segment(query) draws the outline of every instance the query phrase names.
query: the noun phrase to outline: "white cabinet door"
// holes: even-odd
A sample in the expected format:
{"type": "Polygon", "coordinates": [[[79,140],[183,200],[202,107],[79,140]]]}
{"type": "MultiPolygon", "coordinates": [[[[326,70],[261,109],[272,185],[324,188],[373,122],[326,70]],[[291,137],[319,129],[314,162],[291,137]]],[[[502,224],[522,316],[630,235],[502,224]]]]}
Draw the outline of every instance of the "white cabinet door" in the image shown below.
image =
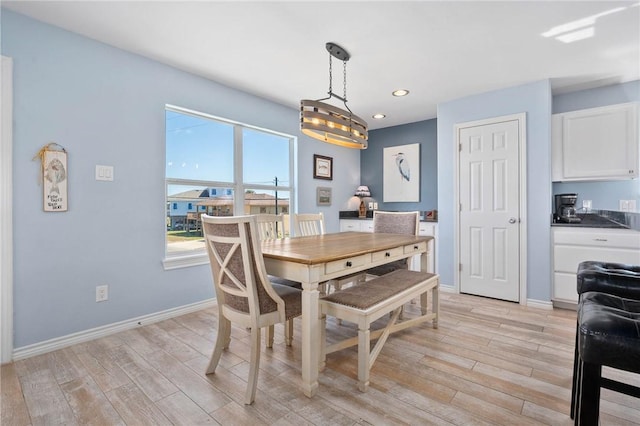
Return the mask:
{"type": "Polygon", "coordinates": [[[638,123],[638,110],[636,102],[582,110],[554,115],[552,119],[552,181],[559,181],[630,179],[638,177],[639,154],[638,123]]]}
{"type": "Polygon", "coordinates": [[[580,228],[552,227],[553,241],[553,301],[577,303],[578,299],[576,277],[579,264],[584,261],[598,261],[633,264],[640,264],[640,232],[629,230],[610,230],[587,228],[580,228]]]}
{"type": "Polygon", "coordinates": [[[360,221],[356,219],[340,219],[340,232],[359,232],[360,230],[360,221]]]}
{"type": "Polygon", "coordinates": [[[360,223],[360,231],[362,232],[366,232],[373,233],[373,220],[361,220],[360,223]]]}
{"type": "Polygon", "coordinates": [[[373,221],[365,219],[340,219],[340,232],[373,232],[373,221]]]}

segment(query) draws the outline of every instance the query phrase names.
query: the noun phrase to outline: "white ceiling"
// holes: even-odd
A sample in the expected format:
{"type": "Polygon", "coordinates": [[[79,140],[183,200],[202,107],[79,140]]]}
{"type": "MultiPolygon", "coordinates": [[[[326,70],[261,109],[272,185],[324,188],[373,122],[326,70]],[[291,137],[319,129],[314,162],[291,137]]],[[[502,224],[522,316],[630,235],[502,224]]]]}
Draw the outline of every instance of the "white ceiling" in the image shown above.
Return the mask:
{"type": "MultiPolygon", "coordinates": [[[[469,95],[550,78],[554,94],[640,79],[640,8],[637,1],[508,1],[496,2],[474,1],[309,1],[257,2],[235,1],[3,1],[2,6],[34,18],[297,109],[300,99],[326,98],[329,84],[327,41],[337,42],[352,55],[347,67],[347,94],[351,110],[369,122],[371,130],[435,117],[437,104],[469,95]],[[568,44],[540,35],[554,27],[595,15],[595,37],[568,44]],[[410,95],[403,98],[391,97],[391,91],[399,88],[410,89],[410,95]],[[372,120],[371,115],[380,112],[387,114],[385,120],[372,120]]],[[[333,91],[342,96],[342,63],[333,60],[333,91]]]]}

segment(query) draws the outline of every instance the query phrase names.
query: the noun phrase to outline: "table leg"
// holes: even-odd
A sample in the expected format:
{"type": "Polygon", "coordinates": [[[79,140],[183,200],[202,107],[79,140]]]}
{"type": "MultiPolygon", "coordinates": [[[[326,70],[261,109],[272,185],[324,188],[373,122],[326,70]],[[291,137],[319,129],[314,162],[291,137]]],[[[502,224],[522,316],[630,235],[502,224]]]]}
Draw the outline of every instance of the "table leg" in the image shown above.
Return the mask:
{"type": "Polygon", "coordinates": [[[308,397],[314,396],[317,391],[318,385],[318,374],[321,348],[320,335],[319,298],[318,282],[312,283],[303,283],[302,305],[302,386],[304,394],[308,397]]]}

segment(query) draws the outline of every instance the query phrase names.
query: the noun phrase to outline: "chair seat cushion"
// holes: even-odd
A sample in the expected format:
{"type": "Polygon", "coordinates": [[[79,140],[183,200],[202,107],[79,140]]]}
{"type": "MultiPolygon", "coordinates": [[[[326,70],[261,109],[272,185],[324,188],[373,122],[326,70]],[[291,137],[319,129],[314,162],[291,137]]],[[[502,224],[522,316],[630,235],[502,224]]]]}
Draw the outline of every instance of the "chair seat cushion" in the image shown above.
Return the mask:
{"type": "Polygon", "coordinates": [[[302,291],[298,289],[294,288],[290,286],[272,283],[272,287],[285,303],[285,315],[287,320],[301,315],[302,311],[302,291]]]}
{"type": "Polygon", "coordinates": [[[621,297],[640,300],[640,266],[617,263],[594,261],[580,262],[577,273],[577,292],[579,295],[590,291],[594,291],[616,295],[621,297]]]}
{"type": "Polygon", "coordinates": [[[640,301],[598,292],[587,292],[582,295],[578,310],[578,348],[581,359],[588,363],[604,365],[623,370],[640,373],[640,301]]]}

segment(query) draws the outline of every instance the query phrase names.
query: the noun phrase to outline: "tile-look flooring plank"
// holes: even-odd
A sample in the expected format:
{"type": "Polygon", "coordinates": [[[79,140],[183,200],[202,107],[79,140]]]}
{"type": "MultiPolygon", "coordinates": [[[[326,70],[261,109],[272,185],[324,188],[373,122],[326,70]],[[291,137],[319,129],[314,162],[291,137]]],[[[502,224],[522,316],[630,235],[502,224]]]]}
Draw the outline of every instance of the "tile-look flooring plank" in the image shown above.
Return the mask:
{"type": "MultiPolygon", "coordinates": [[[[434,329],[428,324],[398,332],[389,339],[373,367],[369,393],[357,391],[357,350],[350,348],[328,355],[325,370],[320,374],[318,394],[310,400],[300,390],[300,320],[294,320],[294,346],[285,347],[282,326],[276,327],[274,348],[262,349],[256,401],[251,407],[243,404],[248,374],[250,341],[247,329],[233,325],[230,349],[224,352],[214,375],[204,375],[217,333],[218,309],[213,307],[2,366],[2,409],[0,424],[14,425],[87,424],[168,425],[218,424],[334,425],[420,424],[451,425],[571,425],[569,409],[576,311],[527,308],[514,303],[442,292],[440,328],[434,329]]],[[[640,403],[637,399],[603,389],[601,403],[601,425],[640,426],[640,403]]],[[[338,325],[331,317],[327,322],[327,338],[332,341],[358,333],[354,324],[338,325]]],[[[605,369],[604,375],[636,384],[640,383],[640,375],[605,369]]],[[[412,304],[405,307],[405,317],[415,315],[420,307],[412,304]]]]}

